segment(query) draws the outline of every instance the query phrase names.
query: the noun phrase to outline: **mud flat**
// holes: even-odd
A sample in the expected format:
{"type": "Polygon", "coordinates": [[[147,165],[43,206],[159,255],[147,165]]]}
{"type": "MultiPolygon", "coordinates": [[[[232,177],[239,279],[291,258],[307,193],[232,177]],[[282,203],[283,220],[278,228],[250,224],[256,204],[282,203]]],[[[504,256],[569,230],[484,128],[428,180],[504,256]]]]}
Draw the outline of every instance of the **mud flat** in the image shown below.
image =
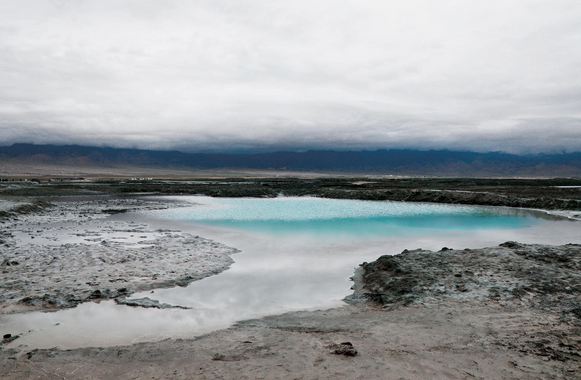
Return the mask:
{"type": "Polygon", "coordinates": [[[380,257],[376,262],[362,264],[354,276],[354,292],[345,307],[326,310],[297,312],[242,322],[233,327],[190,340],[173,340],[107,348],[55,349],[29,351],[16,349],[0,350],[0,372],[5,379],[51,378],[104,379],[146,378],[165,379],[344,379],[581,379],[581,245],[546,246],[506,242],[497,247],[469,250],[442,249],[438,252],[418,250],[380,257]]]}
{"type": "Polygon", "coordinates": [[[113,220],[110,216],[134,211],[155,210],[180,206],[150,199],[96,197],[82,198],[46,203],[44,208],[34,203],[25,203],[17,201],[3,201],[4,216],[2,220],[0,235],[0,314],[44,310],[52,310],[73,307],[83,302],[130,296],[133,292],[165,287],[184,286],[191,282],[220,272],[228,268],[233,262],[231,257],[237,250],[207,239],[184,232],[164,229],[152,229],[147,223],[140,223],[137,215],[135,221],[113,220]]]}
{"type": "MultiPolygon", "coordinates": [[[[327,310],[297,312],[241,322],[231,328],[188,340],[181,339],[104,348],[54,349],[33,350],[18,344],[18,331],[0,340],[0,379],[123,379],[128,378],[183,379],[386,379],[581,379],[581,245],[549,246],[507,242],[500,246],[474,250],[409,251],[396,255],[386,247],[386,255],[374,262],[363,264],[354,275],[354,292],[344,307],[327,310]]],[[[122,297],[134,291],[179,285],[222,271],[232,262],[230,255],[237,250],[181,231],[155,229],[142,222],[120,217],[133,211],[161,209],[180,205],[143,198],[118,198],[102,195],[43,204],[37,199],[11,199],[2,205],[0,247],[2,279],[0,283],[0,313],[60,309],[95,300],[122,297]]],[[[143,306],[155,303],[145,298],[137,301],[143,306]]]]}

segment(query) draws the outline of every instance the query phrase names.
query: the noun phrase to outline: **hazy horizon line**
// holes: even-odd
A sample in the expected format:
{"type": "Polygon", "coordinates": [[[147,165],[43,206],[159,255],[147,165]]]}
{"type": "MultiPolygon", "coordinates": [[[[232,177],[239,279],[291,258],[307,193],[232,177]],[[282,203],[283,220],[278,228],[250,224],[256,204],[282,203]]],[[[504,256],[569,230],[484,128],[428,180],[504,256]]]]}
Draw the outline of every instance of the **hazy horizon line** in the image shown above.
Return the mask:
{"type": "Polygon", "coordinates": [[[472,153],[479,154],[497,154],[517,156],[539,156],[560,155],[581,153],[581,149],[574,151],[567,151],[563,149],[560,151],[548,152],[513,153],[500,150],[478,150],[443,148],[405,147],[396,148],[392,147],[379,148],[375,147],[350,149],[338,147],[322,147],[318,149],[295,147],[278,147],[274,146],[270,148],[266,147],[258,149],[223,149],[201,150],[173,148],[152,148],[133,146],[89,145],[70,143],[58,143],[42,144],[23,142],[13,142],[8,144],[0,143],[0,148],[8,148],[17,145],[25,145],[43,147],[74,147],[103,149],[124,150],[133,150],[155,152],[177,152],[186,154],[227,155],[255,155],[281,153],[298,153],[321,152],[360,153],[367,152],[371,153],[376,152],[401,151],[436,152],[472,153]]]}

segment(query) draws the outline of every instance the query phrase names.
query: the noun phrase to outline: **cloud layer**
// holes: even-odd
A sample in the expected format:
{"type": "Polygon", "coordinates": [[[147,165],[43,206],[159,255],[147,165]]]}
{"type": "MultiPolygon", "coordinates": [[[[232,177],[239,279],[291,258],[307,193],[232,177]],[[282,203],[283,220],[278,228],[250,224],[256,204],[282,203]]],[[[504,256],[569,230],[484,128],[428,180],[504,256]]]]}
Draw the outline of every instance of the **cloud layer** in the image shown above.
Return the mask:
{"type": "Polygon", "coordinates": [[[462,1],[302,1],[257,1],[65,0],[5,0],[0,3],[0,145],[18,142],[97,145],[199,151],[256,151],[320,149],[439,148],[528,153],[581,150],[581,4],[577,1],[466,2],[462,1]]]}

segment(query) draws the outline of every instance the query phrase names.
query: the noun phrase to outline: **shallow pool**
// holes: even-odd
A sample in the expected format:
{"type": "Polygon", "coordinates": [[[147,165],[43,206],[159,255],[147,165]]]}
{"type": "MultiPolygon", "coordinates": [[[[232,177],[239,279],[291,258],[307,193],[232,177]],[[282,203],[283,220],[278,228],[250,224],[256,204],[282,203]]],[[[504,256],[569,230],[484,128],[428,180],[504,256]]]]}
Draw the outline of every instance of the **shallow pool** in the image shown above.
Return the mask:
{"type": "Polygon", "coordinates": [[[442,231],[516,229],[531,227],[544,220],[555,220],[559,219],[545,213],[528,211],[518,209],[437,204],[378,201],[343,200],[307,197],[283,197],[267,199],[244,198],[181,197],[192,203],[192,207],[154,212],[160,218],[265,233],[278,236],[291,235],[326,237],[347,237],[355,239],[392,236],[416,236],[428,234],[435,230],[442,231]]]}
{"type": "MultiPolygon", "coordinates": [[[[24,335],[11,345],[26,344],[31,348],[58,346],[68,348],[87,346],[106,346],[176,337],[192,337],[226,327],[239,320],[296,310],[319,309],[341,306],[343,298],[350,293],[350,277],[359,263],[374,260],[381,255],[398,253],[405,249],[423,248],[437,250],[445,246],[457,249],[491,246],[510,240],[529,243],[562,244],[578,241],[580,223],[534,211],[500,208],[393,202],[339,200],[312,198],[237,199],[190,196],[165,198],[188,202],[191,206],[142,214],[139,219],[154,226],[178,228],[243,250],[234,256],[235,264],[227,271],[194,283],[184,288],[158,289],[151,293],[134,294],[134,298],[149,297],[166,303],[192,307],[192,310],[154,310],[115,305],[112,301],[84,304],[76,308],[52,313],[33,313],[1,317],[2,327],[24,335]]],[[[136,219],[135,214],[117,217],[136,219]]]]}

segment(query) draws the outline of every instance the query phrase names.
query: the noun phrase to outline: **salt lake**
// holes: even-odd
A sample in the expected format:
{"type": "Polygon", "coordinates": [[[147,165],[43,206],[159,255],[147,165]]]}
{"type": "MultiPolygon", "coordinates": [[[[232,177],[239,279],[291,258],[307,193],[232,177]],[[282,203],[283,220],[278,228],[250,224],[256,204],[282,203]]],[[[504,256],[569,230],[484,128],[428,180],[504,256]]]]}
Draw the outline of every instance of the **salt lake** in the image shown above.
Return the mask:
{"type": "Polygon", "coordinates": [[[509,240],[529,243],[562,244],[578,241],[580,223],[538,211],[503,208],[417,203],[322,199],[309,197],[249,198],[214,198],[199,196],[162,197],[169,201],[187,202],[187,206],[135,215],[120,215],[115,218],[137,219],[153,226],[171,227],[209,238],[242,250],[233,256],[235,263],[225,272],[193,283],[187,286],[134,294],[132,298],[148,297],[169,304],[190,307],[192,309],[146,309],[117,305],[112,301],[82,304],[76,308],[50,313],[32,313],[2,316],[2,325],[15,332],[27,332],[17,342],[35,348],[59,347],[108,346],[173,338],[190,338],[232,325],[235,321],[298,310],[309,310],[340,307],[352,284],[349,278],[360,263],[374,260],[383,254],[396,254],[405,249],[419,248],[437,250],[446,247],[457,249],[494,246],[509,240]]]}

